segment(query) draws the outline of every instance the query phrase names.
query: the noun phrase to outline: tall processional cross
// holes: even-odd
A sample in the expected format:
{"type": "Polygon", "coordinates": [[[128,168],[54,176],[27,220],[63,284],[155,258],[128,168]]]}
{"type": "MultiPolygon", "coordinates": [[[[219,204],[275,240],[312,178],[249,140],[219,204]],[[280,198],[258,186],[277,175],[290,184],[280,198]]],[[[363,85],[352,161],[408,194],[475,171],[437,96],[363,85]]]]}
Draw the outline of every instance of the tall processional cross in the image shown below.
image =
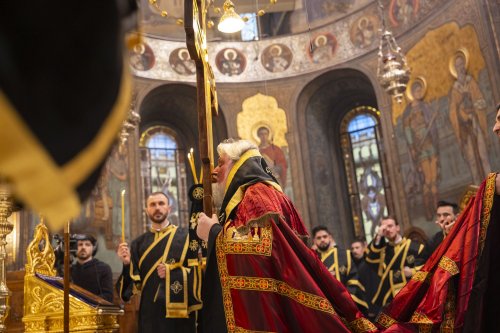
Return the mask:
{"type": "Polygon", "coordinates": [[[200,155],[202,164],[203,186],[204,191],[203,204],[203,210],[208,216],[212,216],[212,192],[211,175],[214,165],[213,139],[212,126],[212,116],[217,114],[218,106],[214,75],[211,67],[208,61],[208,55],[206,31],[208,4],[206,0],[185,0],[184,8],[185,12],[184,19],[184,25],[186,33],[186,41],[188,50],[191,58],[196,63],[197,97],[197,105],[200,155]]]}

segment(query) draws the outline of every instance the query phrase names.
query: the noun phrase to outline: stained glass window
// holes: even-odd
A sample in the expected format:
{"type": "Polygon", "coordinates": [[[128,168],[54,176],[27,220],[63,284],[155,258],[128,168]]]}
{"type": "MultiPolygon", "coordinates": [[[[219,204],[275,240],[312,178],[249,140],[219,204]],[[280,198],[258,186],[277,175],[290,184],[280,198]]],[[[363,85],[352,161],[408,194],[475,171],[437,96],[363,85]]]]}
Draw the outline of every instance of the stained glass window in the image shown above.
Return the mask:
{"type": "Polygon", "coordinates": [[[183,226],[187,226],[188,222],[188,203],[186,186],[185,150],[179,148],[176,132],[165,126],[154,126],[149,128],[142,134],[140,142],[141,164],[141,173],[143,181],[144,197],[145,199],[149,193],[160,191],[166,194],[169,198],[171,210],[169,217],[169,221],[176,225],[183,226]]]}
{"type": "Polygon", "coordinates": [[[387,202],[387,186],[384,180],[384,169],[380,151],[381,143],[379,135],[379,111],[371,107],[363,106],[349,111],[342,120],[341,139],[345,170],[347,175],[348,188],[353,220],[356,235],[364,237],[370,242],[382,217],[388,213],[387,202]]]}

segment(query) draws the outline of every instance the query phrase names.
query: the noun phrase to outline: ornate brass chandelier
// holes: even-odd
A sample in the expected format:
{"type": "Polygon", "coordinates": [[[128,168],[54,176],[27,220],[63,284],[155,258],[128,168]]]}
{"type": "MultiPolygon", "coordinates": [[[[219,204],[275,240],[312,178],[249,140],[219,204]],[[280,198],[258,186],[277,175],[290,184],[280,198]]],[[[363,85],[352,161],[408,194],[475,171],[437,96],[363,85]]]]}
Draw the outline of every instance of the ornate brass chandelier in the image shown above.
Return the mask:
{"type": "Polygon", "coordinates": [[[381,19],[381,36],[378,54],[377,76],[381,85],[388,94],[392,96],[397,103],[401,103],[403,99],[407,84],[410,78],[410,68],[408,67],[405,55],[403,54],[392,33],[386,26],[383,6],[381,0],[377,0],[379,14],[381,19]]]}
{"type": "Polygon", "coordinates": [[[135,111],[136,105],[135,96],[133,96],[130,105],[129,112],[127,118],[123,122],[122,127],[119,134],[120,146],[122,147],[126,144],[131,133],[136,129],[140,122],[141,118],[139,114],[135,111]]]}
{"type": "MultiPolygon", "coordinates": [[[[248,20],[247,16],[242,17],[236,12],[234,3],[230,0],[224,0],[222,7],[214,5],[216,0],[205,0],[209,8],[210,6],[216,15],[222,15],[217,26],[218,30],[224,33],[232,33],[240,31],[248,20]]],[[[160,6],[160,0],[148,0],[149,4],[155,9],[158,14],[165,18],[169,17],[170,15],[168,11],[160,6]]],[[[257,8],[255,14],[260,17],[266,14],[268,10],[278,2],[278,0],[271,0],[262,8],[257,8]]],[[[183,25],[185,19],[178,17],[174,19],[178,25],[183,25]]],[[[207,27],[212,28],[216,24],[211,20],[207,20],[207,27]]]]}

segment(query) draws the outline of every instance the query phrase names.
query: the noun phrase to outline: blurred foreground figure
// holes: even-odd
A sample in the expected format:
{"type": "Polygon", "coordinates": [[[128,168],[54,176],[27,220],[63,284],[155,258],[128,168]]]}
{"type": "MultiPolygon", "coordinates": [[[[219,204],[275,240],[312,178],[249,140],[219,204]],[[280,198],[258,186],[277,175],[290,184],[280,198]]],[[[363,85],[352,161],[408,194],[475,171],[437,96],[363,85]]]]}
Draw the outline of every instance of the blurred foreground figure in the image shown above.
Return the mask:
{"type": "Polygon", "coordinates": [[[129,108],[130,78],[124,67],[124,30],[122,22],[136,11],[136,5],[134,0],[91,0],[83,2],[36,2],[1,1],[0,9],[0,179],[4,178],[12,184],[15,200],[46,216],[48,223],[56,229],[80,213],[80,202],[89,195],[99,176],[100,167],[116,137],[129,108]]]}

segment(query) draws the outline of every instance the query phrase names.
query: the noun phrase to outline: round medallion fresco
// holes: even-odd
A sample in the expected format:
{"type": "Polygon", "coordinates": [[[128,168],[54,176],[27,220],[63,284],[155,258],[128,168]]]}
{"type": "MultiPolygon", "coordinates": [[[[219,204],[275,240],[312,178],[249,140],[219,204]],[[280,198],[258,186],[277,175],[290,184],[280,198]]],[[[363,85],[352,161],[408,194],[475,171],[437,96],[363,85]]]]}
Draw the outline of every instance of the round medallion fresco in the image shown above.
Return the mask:
{"type": "Polygon", "coordinates": [[[312,62],[317,63],[324,63],[332,59],[335,52],[337,48],[337,41],[335,37],[330,33],[324,33],[315,36],[311,41],[310,47],[308,49],[308,54],[312,62]]]}
{"type": "Polygon", "coordinates": [[[232,48],[225,48],[218,52],[216,56],[216,65],[219,71],[223,74],[228,76],[232,76],[239,75],[245,70],[246,64],[246,59],[242,52],[236,49],[232,48]]]}
{"type": "Polygon", "coordinates": [[[196,73],[196,66],[194,61],[190,57],[189,52],[187,48],[177,48],[171,52],[169,58],[169,62],[173,70],[177,73],[181,75],[192,75],[196,73]]]}
{"type": "Polygon", "coordinates": [[[135,46],[131,52],[130,50],[130,65],[135,69],[139,71],[146,71],[150,69],[154,66],[155,62],[155,57],[153,51],[149,45],[145,43],[143,43],[135,46]]]}
{"type": "Polygon", "coordinates": [[[367,48],[373,45],[377,38],[378,34],[379,22],[377,17],[372,15],[366,15],[360,17],[352,23],[350,31],[350,38],[352,43],[356,46],[360,48],[367,48]]]}
{"type": "Polygon", "coordinates": [[[273,73],[282,72],[286,70],[290,66],[293,56],[292,52],[286,45],[282,44],[272,44],[264,49],[261,56],[261,62],[264,68],[268,71],[273,73]]]}

